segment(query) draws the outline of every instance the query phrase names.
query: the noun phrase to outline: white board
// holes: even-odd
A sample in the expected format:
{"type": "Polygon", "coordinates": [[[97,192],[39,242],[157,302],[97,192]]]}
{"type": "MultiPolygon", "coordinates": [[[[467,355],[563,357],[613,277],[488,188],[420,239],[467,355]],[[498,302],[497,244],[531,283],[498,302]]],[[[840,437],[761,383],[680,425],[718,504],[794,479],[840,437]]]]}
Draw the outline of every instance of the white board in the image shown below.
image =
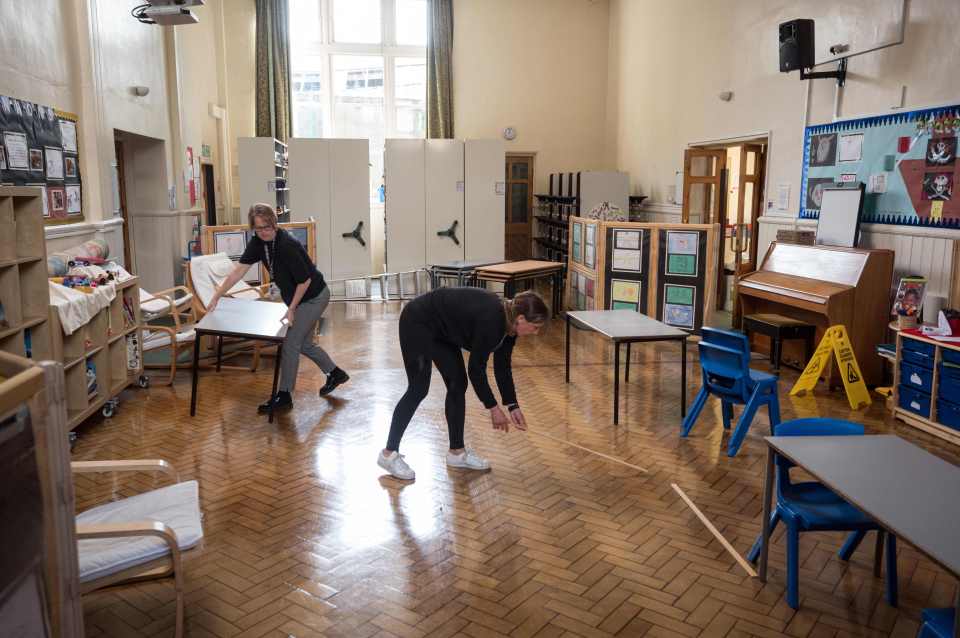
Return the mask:
{"type": "Polygon", "coordinates": [[[427,264],[440,264],[464,259],[464,188],[464,144],[461,140],[439,139],[430,139],[426,141],[425,158],[425,192],[426,214],[425,239],[427,264]],[[458,243],[448,236],[438,236],[436,232],[449,230],[456,223],[455,234],[458,243]]]}
{"type": "Polygon", "coordinates": [[[464,213],[465,217],[465,260],[494,259],[505,259],[505,149],[501,140],[466,140],[464,150],[465,197],[464,213]]]}
{"type": "Polygon", "coordinates": [[[386,236],[386,267],[388,272],[403,272],[424,267],[426,263],[425,225],[425,142],[421,139],[387,139],[385,143],[384,160],[386,236]]]}
{"type": "Polygon", "coordinates": [[[290,190],[290,220],[296,222],[306,222],[312,217],[316,222],[316,265],[325,277],[333,277],[333,263],[330,227],[331,223],[331,183],[330,144],[328,139],[314,138],[292,138],[288,145],[288,186],[290,190]]]}
{"type": "Polygon", "coordinates": [[[823,194],[816,235],[816,245],[853,247],[857,245],[860,215],[862,208],[863,188],[840,189],[836,188],[825,188],[823,194]]]}
{"type": "Polygon", "coordinates": [[[371,258],[369,154],[369,142],[365,139],[330,139],[331,211],[332,279],[341,279],[371,275],[372,266],[371,258]],[[341,235],[353,231],[362,221],[361,234],[365,246],[352,237],[346,238],[341,235]]]}

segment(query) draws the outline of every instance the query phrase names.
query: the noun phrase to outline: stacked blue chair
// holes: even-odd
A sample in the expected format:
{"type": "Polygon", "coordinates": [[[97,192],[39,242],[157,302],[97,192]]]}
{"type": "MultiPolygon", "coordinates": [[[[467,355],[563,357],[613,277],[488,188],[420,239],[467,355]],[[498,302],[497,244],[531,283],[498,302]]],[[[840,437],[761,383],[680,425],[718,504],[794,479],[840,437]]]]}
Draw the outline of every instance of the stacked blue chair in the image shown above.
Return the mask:
{"type": "MultiPolygon", "coordinates": [[[[793,464],[779,455],[776,460],[776,507],[770,519],[771,534],[781,519],[787,527],[787,604],[797,610],[799,603],[798,581],[799,577],[799,533],[810,531],[853,531],[840,552],[840,558],[847,561],[867,532],[873,530],[877,532],[877,556],[878,560],[887,534],[878,524],[821,483],[815,482],[791,483],[789,471],[793,464]]],[[[834,419],[820,418],[806,418],[779,423],[776,436],[839,436],[864,435],[863,425],[834,419]]],[[[891,606],[897,606],[898,593],[896,557],[896,537],[890,534],[886,544],[887,578],[886,599],[891,606]]],[[[762,538],[758,538],[748,555],[750,561],[755,563],[759,555],[762,538]]],[[[880,566],[878,561],[874,566],[875,575],[880,576],[880,566]]]]}
{"type": "Polygon", "coordinates": [[[956,619],[955,609],[948,608],[946,609],[924,609],[922,613],[922,624],[916,638],[952,638],[954,635],[953,630],[956,619]]]}
{"type": "Polygon", "coordinates": [[[767,405],[771,426],[771,434],[780,420],[776,376],[751,369],[749,344],[746,336],[739,332],[703,327],[699,347],[703,384],[689,412],[683,421],[681,436],[686,437],[702,411],[710,394],[720,397],[722,407],[723,427],[730,430],[734,404],[746,405],[728,442],[728,456],[735,456],[739,450],[758,409],[763,405],[767,405]]]}

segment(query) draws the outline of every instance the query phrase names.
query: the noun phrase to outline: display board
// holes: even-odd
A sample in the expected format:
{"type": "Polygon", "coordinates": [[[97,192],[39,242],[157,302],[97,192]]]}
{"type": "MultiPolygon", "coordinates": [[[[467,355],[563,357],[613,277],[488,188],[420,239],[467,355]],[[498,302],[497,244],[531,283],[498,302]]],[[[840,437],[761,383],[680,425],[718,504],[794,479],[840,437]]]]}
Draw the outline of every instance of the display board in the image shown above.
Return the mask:
{"type": "Polygon", "coordinates": [[[957,142],[960,129],[960,105],[905,113],[850,120],[809,127],[805,129],[800,210],[801,218],[819,218],[824,188],[837,184],[865,183],[866,187],[862,222],[933,226],[960,227],[960,200],[952,196],[957,175],[957,142]]]}
{"type": "Polygon", "coordinates": [[[32,186],[41,188],[43,195],[43,215],[45,223],[53,224],[83,221],[81,175],[79,157],[77,116],[38,104],[5,96],[0,97],[0,184],[12,186],[32,186]]]}
{"type": "Polygon", "coordinates": [[[604,299],[609,300],[606,304],[606,309],[628,309],[647,314],[650,244],[650,230],[643,228],[621,227],[608,224],[605,228],[605,260],[606,265],[604,299]]]}
{"type": "Polygon", "coordinates": [[[704,297],[706,293],[708,264],[707,255],[708,235],[706,230],[680,229],[666,229],[658,233],[658,251],[659,257],[657,283],[657,309],[655,318],[669,325],[699,332],[704,322],[704,297]]]}
{"type": "MultiPolygon", "coordinates": [[[[238,261],[250,239],[254,236],[254,231],[246,225],[225,225],[221,226],[204,226],[203,231],[202,248],[203,254],[225,253],[234,261],[238,261]]],[[[287,222],[278,225],[288,232],[305,247],[312,261],[316,264],[317,257],[316,250],[316,231],[314,223],[306,222],[287,222]]],[[[245,279],[249,283],[269,283],[269,275],[259,262],[252,265],[245,279]]]]}

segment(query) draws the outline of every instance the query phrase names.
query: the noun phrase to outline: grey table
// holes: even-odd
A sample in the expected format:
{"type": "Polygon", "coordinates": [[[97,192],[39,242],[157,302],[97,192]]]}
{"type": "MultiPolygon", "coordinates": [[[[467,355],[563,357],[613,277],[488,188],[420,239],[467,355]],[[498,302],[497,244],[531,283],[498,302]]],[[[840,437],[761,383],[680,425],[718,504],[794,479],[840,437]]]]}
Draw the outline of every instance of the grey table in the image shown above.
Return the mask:
{"type": "Polygon", "coordinates": [[[566,382],[570,383],[570,338],[572,325],[600,333],[614,343],[614,424],[618,424],[619,403],[620,365],[620,344],[627,343],[627,355],[625,371],[625,381],[629,383],[630,345],[635,342],[666,341],[681,341],[681,420],[686,414],[686,377],[687,339],[690,335],[686,331],[668,325],[632,310],[602,310],[598,311],[567,311],[566,316],[566,337],[565,350],[566,382]]]}
{"type": "MultiPolygon", "coordinates": [[[[825,485],[872,518],[886,530],[911,544],[952,575],[960,577],[960,469],[897,436],[889,435],[853,436],[765,437],[768,447],[764,493],[759,580],[766,581],[770,529],[769,524],[773,496],[775,456],[781,455],[805,470],[825,485]]],[[[958,592],[954,637],[960,637],[960,592],[958,592]]]]}
{"type": "MultiPolygon", "coordinates": [[[[282,345],[287,331],[287,325],[282,321],[287,311],[286,304],[246,299],[222,298],[214,310],[205,315],[194,327],[195,331],[190,415],[195,416],[198,388],[198,377],[201,337],[205,335],[216,336],[218,340],[217,351],[217,369],[219,370],[222,348],[222,340],[224,336],[266,341],[282,345]]],[[[282,347],[277,347],[271,397],[276,394],[278,382],[282,347]]],[[[269,413],[269,423],[273,421],[272,401],[269,413]]]]}
{"type": "Polygon", "coordinates": [[[437,283],[440,278],[455,278],[457,281],[457,286],[461,287],[472,278],[475,270],[480,267],[504,263],[508,260],[482,259],[477,260],[462,260],[430,265],[431,282],[433,288],[438,287],[437,283]]]}

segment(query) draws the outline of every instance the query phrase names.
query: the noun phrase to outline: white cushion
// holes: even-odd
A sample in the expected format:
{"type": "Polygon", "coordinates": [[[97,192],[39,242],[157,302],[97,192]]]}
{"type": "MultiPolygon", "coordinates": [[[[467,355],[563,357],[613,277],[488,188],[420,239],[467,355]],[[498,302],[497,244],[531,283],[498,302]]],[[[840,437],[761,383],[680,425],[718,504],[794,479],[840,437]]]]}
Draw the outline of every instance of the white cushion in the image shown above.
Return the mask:
{"type": "MultiPolygon", "coordinates": [[[[139,291],[141,311],[148,315],[155,315],[168,313],[170,309],[170,305],[166,298],[154,296],[141,288],[139,291]]],[[[184,305],[189,303],[193,298],[193,294],[187,294],[173,300],[174,304],[177,309],[181,309],[184,305]]]]}
{"type": "MultiPolygon", "coordinates": [[[[225,280],[236,265],[226,253],[217,253],[209,255],[205,255],[193,257],[190,262],[190,271],[192,287],[202,304],[206,308],[217,289],[225,280]]],[[[248,297],[258,297],[256,290],[241,280],[227,292],[235,296],[248,297]]]]}
{"type": "MultiPolygon", "coordinates": [[[[160,521],[175,531],[179,548],[185,550],[195,546],[203,537],[199,504],[198,485],[197,481],[187,481],[95,507],[78,515],[76,521],[78,525],[105,523],[125,523],[141,521],[160,521]]],[[[169,554],[169,548],[166,542],[155,536],[110,539],[78,540],[80,581],[86,582],[104,577],[140,564],[146,563],[169,554]]]]}
{"type": "MultiPolygon", "coordinates": [[[[169,346],[170,342],[170,336],[167,331],[145,331],[143,349],[146,351],[169,346]]],[[[176,340],[177,344],[192,342],[195,338],[195,329],[191,329],[182,331],[176,334],[176,340]]]]}

